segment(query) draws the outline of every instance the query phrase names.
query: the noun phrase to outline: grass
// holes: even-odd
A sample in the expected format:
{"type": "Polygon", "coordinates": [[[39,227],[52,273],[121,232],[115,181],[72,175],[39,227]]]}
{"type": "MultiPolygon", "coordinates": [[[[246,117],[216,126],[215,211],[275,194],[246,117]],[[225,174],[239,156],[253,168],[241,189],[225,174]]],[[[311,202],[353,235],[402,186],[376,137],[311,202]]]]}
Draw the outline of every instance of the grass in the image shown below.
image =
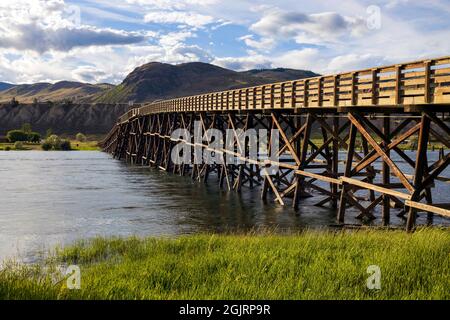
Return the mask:
{"type": "Polygon", "coordinates": [[[256,234],[236,235],[197,235],[183,236],[175,239],[163,238],[96,239],[80,242],[73,246],[57,250],[42,266],[7,263],[0,273],[0,299],[7,299],[450,299],[450,234],[449,229],[424,228],[410,235],[402,231],[383,230],[349,231],[308,231],[295,235],[256,234]],[[81,290],[68,290],[64,281],[57,282],[55,267],[60,264],[78,264],[81,269],[81,290]],[[369,290],[366,286],[369,265],[378,265],[381,269],[381,290],[369,290]]]}
{"type": "MultiPolygon", "coordinates": [[[[77,151],[98,151],[102,149],[98,146],[98,141],[91,141],[81,142],[76,140],[70,139],[72,150],[77,151]]],[[[19,151],[17,150],[30,151],[42,151],[42,144],[38,143],[28,143],[24,142],[23,146],[24,145],[23,149],[15,149],[13,143],[0,143],[0,151],[4,151],[9,147],[11,151],[12,150],[19,151]]]]}
{"type": "Polygon", "coordinates": [[[10,150],[21,150],[25,151],[36,150],[42,150],[41,144],[39,143],[35,143],[23,142],[23,148],[21,149],[15,149],[14,144],[15,143],[0,143],[0,149],[1,151],[6,150],[9,146],[10,150]]]}
{"type": "Polygon", "coordinates": [[[83,151],[98,151],[102,149],[98,146],[98,142],[96,141],[90,141],[82,142],[74,140],[70,140],[71,144],[72,150],[83,151]]]}

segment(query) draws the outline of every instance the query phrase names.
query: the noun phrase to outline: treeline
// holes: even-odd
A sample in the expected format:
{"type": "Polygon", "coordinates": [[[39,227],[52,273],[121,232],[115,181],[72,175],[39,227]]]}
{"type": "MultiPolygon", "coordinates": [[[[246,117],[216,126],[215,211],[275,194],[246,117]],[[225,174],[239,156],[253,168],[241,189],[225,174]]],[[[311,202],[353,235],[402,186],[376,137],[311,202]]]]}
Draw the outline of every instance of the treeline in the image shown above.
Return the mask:
{"type": "MultiPolygon", "coordinates": [[[[24,124],[21,129],[17,129],[8,131],[6,137],[9,142],[15,144],[15,149],[23,149],[23,142],[30,143],[42,143],[42,149],[46,151],[51,150],[58,150],[67,151],[72,150],[70,140],[61,138],[55,134],[52,134],[51,129],[47,130],[46,138],[42,142],[41,135],[37,132],[33,132],[30,124],[24,124]]],[[[76,136],[81,135],[80,140],[82,138],[87,139],[81,133],[76,136]]]]}
{"type": "Polygon", "coordinates": [[[20,142],[24,142],[39,143],[41,140],[41,135],[37,132],[33,132],[30,124],[24,124],[21,129],[19,129],[8,131],[6,137],[9,142],[14,143],[20,141],[20,142]]]}

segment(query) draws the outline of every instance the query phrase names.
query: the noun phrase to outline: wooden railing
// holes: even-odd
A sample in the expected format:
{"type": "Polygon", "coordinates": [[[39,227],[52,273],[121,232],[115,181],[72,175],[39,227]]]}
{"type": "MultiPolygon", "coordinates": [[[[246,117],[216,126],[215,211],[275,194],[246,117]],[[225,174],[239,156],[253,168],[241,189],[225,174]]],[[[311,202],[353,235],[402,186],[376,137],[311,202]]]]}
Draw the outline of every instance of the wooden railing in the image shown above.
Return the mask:
{"type": "Polygon", "coordinates": [[[151,103],[140,108],[132,109],[121,117],[118,121],[123,122],[135,116],[156,113],[177,112],[216,111],[249,110],[278,109],[309,108],[357,106],[393,106],[450,103],[450,57],[439,58],[349,72],[270,84],[253,87],[210,93],[167,100],[151,103]]]}

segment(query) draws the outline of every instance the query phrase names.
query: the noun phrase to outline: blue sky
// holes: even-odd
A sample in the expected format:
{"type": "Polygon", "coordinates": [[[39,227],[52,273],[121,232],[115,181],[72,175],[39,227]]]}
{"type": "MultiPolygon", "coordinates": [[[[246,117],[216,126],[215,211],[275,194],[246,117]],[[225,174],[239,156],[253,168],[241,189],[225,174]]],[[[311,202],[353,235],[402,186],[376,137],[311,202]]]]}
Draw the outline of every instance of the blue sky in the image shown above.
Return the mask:
{"type": "Polygon", "coordinates": [[[237,70],[282,67],[306,69],[325,74],[405,61],[450,55],[450,1],[439,0],[431,1],[395,0],[366,1],[362,0],[325,1],[281,0],[275,1],[251,0],[178,0],[2,0],[0,4],[0,81],[16,83],[69,80],[95,83],[100,82],[120,83],[127,74],[139,65],[153,61],[157,61],[175,64],[196,61],[202,61],[237,70]]]}

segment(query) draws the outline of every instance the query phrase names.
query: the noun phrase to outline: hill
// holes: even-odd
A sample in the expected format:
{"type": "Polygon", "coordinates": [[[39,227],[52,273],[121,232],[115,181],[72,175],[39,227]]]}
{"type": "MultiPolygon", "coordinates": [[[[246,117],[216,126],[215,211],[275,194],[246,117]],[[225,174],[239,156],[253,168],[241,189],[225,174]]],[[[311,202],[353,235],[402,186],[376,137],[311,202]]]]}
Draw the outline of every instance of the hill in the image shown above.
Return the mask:
{"type": "Polygon", "coordinates": [[[41,101],[53,101],[70,100],[80,102],[91,102],[91,100],[99,94],[112,88],[114,85],[106,84],[96,84],[96,85],[84,83],[67,81],[61,81],[53,84],[49,83],[23,84],[10,86],[0,92],[0,102],[7,102],[14,98],[22,103],[31,103],[36,100],[41,101]]]}
{"type": "Polygon", "coordinates": [[[2,82],[0,82],[0,91],[6,90],[11,88],[12,87],[16,86],[13,84],[2,82]]]}
{"type": "Polygon", "coordinates": [[[173,65],[162,63],[153,62],[144,65],[137,68],[127,76],[121,84],[101,94],[95,100],[96,102],[107,103],[125,103],[131,101],[140,103],[145,102],[149,102],[160,99],[164,99],[239,88],[264,84],[269,83],[304,78],[318,75],[310,71],[287,69],[279,69],[253,70],[242,72],[237,72],[206,63],[186,63],[177,65],[173,65]]]}
{"type": "Polygon", "coordinates": [[[12,85],[5,84],[5,89],[0,91],[0,135],[11,129],[20,127],[25,123],[30,123],[34,129],[43,132],[50,128],[59,133],[75,133],[81,131],[85,133],[107,133],[118,117],[130,108],[128,102],[132,101],[138,103],[151,102],[158,99],[163,99],[251,86],[315,76],[317,75],[310,71],[287,69],[267,69],[238,72],[205,63],[188,63],[175,65],[153,62],[137,68],[126,77],[121,84],[115,86],[108,84],[90,84],[77,82],[65,81],[54,83],[43,83],[12,85]],[[19,105],[11,104],[12,97],[17,99],[19,105]]]}

